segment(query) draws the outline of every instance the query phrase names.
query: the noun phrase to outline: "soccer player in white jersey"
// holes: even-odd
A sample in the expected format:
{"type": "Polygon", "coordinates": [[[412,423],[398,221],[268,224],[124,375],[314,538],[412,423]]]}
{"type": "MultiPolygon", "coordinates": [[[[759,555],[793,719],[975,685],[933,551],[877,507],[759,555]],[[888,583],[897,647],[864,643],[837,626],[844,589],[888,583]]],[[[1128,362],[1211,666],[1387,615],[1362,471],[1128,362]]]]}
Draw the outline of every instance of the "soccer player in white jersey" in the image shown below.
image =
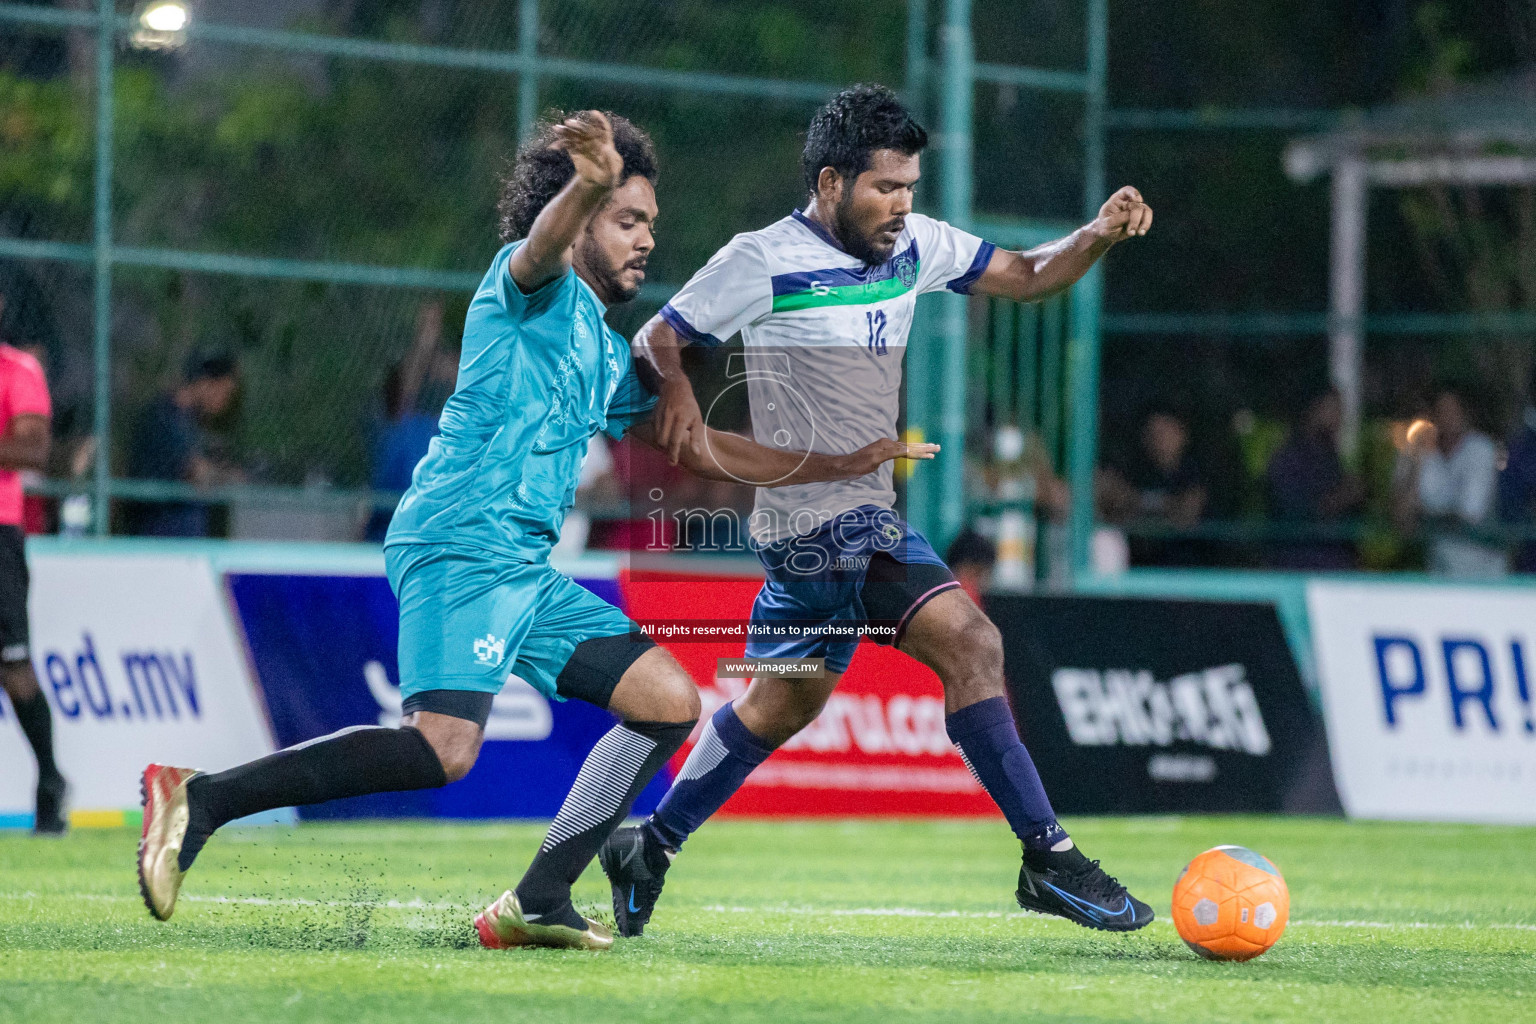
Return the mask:
{"type": "MultiPolygon", "coordinates": [[[[803,154],[807,206],[760,230],[737,235],[708,262],[636,337],[637,353],[652,362],[662,379],[656,421],[660,443],[674,457],[707,444],[704,419],[681,368],[678,348],[743,336],[754,435],[761,445],[842,453],[896,434],[904,352],[918,294],[944,290],[1032,302],[1070,288],[1117,242],[1147,233],[1153,214],[1134,187],[1117,190],[1092,222],[1058,241],[1024,252],[1005,251],[949,224],[912,212],[926,132],[887,88],[858,85],[839,94],[813,115],[803,154]]],[[[846,625],[876,623],[895,628],[871,636],[932,667],[944,684],[948,733],[1023,845],[1017,899],[1021,906],[1103,930],[1129,931],[1149,924],[1153,912],[1079,850],[1058,822],[1007,704],[1000,632],[967,596],[928,542],[897,515],[889,465],[861,478],[759,490],[748,533],[767,573],[753,611],[748,657],[824,657],[825,677],[754,678],[746,692],[713,715],[662,804],[643,825],[614,832],[600,852],[621,934],[639,935],[654,909],[669,863],[686,838],[732,795],[756,766],[817,716],[848,666],[857,645],[846,625]],[[790,622],[804,630],[763,634],[763,629],[790,622]]]]}

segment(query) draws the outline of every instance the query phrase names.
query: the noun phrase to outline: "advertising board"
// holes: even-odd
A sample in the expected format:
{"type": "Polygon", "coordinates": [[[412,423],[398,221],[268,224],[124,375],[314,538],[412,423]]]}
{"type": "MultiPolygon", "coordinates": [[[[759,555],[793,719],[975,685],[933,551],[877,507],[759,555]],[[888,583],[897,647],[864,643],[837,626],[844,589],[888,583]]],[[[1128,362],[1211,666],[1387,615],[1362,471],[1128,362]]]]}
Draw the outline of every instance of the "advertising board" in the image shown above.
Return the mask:
{"type": "MultiPolygon", "coordinates": [[[[107,818],[138,810],[140,770],[152,761],[216,771],[271,752],[275,748],[264,707],[241,648],[215,573],[203,557],[162,555],[124,556],[46,554],[29,557],[31,576],[32,662],[53,711],[56,757],[71,784],[71,807],[88,817],[107,818]]],[[[30,752],[8,705],[0,700],[0,812],[10,824],[30,823],[35,777],[30,752]]]]}
{"type": "Polygon", "coordinates": [[[1536,823],[1536,594],[1523,589],[1390,584],[1313,582],[1308,585],[1308,601],[1334,770],[1343,804],[1351,817],[1519,824],[1536,823]]]}
{"type": "Polygon", "coordinates": [[[1309,704],[1273,605],[1259,603],[1021,596],[991,598],[986,607],[1004,637],[1005,670],[1019,727],[1058,813],[1101,813],[1267,811],[1327,812],[1338,808],[1328,775],[1321,727],[1309,704]]]}

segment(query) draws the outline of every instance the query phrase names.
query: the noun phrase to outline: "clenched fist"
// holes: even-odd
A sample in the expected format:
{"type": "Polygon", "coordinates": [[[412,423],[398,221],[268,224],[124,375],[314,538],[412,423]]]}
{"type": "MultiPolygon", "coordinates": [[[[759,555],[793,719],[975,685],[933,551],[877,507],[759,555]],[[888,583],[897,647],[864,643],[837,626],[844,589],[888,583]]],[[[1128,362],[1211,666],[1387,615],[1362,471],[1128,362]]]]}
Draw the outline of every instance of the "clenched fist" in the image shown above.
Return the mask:
{"type": "Polygon", "coordinates": [[[1103,204],[1093,225],[1101,236],[1112,242],[1118,242],[1134,236],[1144,236],[1150,228],[1153,218],[1153,211],[1135,187],[1127,186],[1118,190],[1103,204]]]}

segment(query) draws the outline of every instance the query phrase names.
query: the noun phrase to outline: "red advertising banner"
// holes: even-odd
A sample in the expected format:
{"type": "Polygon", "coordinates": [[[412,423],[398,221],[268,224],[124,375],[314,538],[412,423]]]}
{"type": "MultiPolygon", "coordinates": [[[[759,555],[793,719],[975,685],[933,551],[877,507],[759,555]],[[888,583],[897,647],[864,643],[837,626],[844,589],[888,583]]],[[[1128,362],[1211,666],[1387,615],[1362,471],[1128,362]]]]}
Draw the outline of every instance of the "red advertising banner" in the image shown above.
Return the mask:
{"type": "MultiPolygon", "coordinates": [[[[865,640],[820,717],[761,765],[720,813],[749,816],[999,816],[997,808],[969,772],[945,733],[942,685],[929,669],[903,654],[865,640]]],[[[742,576],[710,576],[652,571],[625,572],[619,578],[628,613],[666,647],[700,684],[705,717],[745,690],[748,680],[716,678],[717,659],[742,657],[745,644],[741,638],[714,639],[720,623],[747,621],[762,579],[742,576]],[[690,622],[706,628],[689,629],[690,622]]],[[[693,745],[689,742],[672,766],[678,768],[693,745]]]]}

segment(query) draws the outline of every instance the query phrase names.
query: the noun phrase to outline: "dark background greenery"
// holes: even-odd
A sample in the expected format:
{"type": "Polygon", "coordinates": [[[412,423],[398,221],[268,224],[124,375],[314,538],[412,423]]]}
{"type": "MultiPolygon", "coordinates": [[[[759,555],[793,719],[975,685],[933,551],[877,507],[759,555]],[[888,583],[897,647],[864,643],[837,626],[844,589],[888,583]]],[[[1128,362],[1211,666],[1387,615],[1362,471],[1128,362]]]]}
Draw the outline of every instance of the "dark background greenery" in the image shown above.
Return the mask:
{"type": "MultiPolygon", "coordinates": [[[[512,76],[280,53],[194,42],[195,55],[118,51],[113,198],[121,244],[478,272],[496,247],[493,212],[497,176],[516,147],[517,82],[512,76]]],[[[136,408],[171,380],[185,352],[221,345],[241,353],[247,384],[235,445],[261,479],[294,484],[312,476],[354,484],[366,479],[366,430],[386,368],[406,350],[421,292],[124,269],[115,278],[114,375],[121,441],[136,408]]],[[[1507,73],[1536,58],[1536,14],[1526,0],[1419,0],[1129,3],[1111,2],[1111,106],[1362,108],[1459,82],[1507,73]]],[[[1280,150],[1292,133],[1114,131],[1108,141],[1109,184],[1137,183],[1159,211],[1155,236],[1115,253],[1106,272],[1110,311],[1318,311],[1326,306],[1327,184],[1297,185],[1284,177],[1280,150]]],[[[826,82],[905,82],[905,6],[751,0],[565,0],[545,3],[540,49],[558,56],[826,82]]],[[[560,81],[545,84],[540,106],[611,106],[648,126],[662,154],[661,231],[652,280],[679,283],[733,233],[775,220],[799,201],[797,154],[810,105],[560,81]]],[[[91,233],[93,134],[90,36],[4,28],[0,52],[0,232],[11,236],[87,241],[91,233]]],[[[1177,392],[1214,436],[1239,407],[1281,418],[1324,376],[1323,337],[1187,337],[1110,335],[1105,349],[1103,395],[1108,445],[1123,444],[1142,405],[1177,392]]],[[[980,212],[1074,222],[1082,216],[1079,105],[1069,98],[984,86],[977,89],[976,192],[980,212]]],[[[1530,307],[1520,288],[1490,289],[1443,252],[1465,223],[1436,220],[1412,196],[1378,193],[1371,208],[1370,304],[1373,311],[1468,309],[1494,302],[1530,307]]],[[[67,421],[80,425],[90,382],[89,274],[81,267],[0,260],[0,287],[9,298],[0,334],[46,344],[67,421]]],[[[492,49],[517,48],[517,3],[467,0],[320,0],[299,10],[291,27],[362,37],[492,49]]],[[[976,0],[975,25],[979,60],[1068,68],[1082,66],[1082,0],[976,0]]],[[[1477,341],[1398,337],[1372,340],[1369,403],[1373,415],[1403,414],[1436,374],[1487,370],[1477,341]]],[[[1495,208],[1487,249],[1518,253],[1519,204],[1495,208]]],[[[1491,379],[1486,417],[1496,422],[1514,410],[1511,381],[1491,379]]],[[[655,307],[642,302],[614,322],[630,329],[655,307]]],[[[462,315],[462,297],[448,297],[449,335],[462,315]]],[[[241,21],[240,4],[223,3],[218,18],[241,21]]]]}

